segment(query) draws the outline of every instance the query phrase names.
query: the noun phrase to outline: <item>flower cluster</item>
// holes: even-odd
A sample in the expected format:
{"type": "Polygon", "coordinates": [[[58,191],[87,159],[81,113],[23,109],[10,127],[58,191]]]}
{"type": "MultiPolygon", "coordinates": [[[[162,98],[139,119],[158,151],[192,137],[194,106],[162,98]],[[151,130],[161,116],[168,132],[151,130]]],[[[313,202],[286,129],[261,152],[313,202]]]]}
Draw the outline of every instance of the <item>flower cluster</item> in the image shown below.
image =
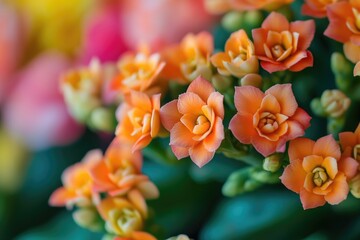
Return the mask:
{"type": "Polygon", "coordinates": [[[55,191],[49,201],[52,206],[78,206],[76,221],[89,227],[96,223],[82,222],[82,211],[92,209],[105,221],[105,228],[108,234],[131,239],[154,239],[142,231],[148,213],[145,199],[154,199],[159,194],[156,186],[141,172],[142,160],[141,150],[149,159],[160,156],[179,159],[188,158],[200,168],[206,165],[220,152],[227,158],[240,160],[250,165],[232,173],[224,184],[223,193],[229,197],[256,189],[264,184],[281,182],[289,189],[299,194],[304,209],[314,208],[328,203],[334,205],[344,201],[350,191],[355,197],[360,198],[360,124],[355,132],[343,132],[347,122],[347,115],[353,101],[359,100],[357,84],[351,85],[354,77],[360,74],[360,5],[356,0],[338,1],[306,0],[302,8],[303,14],[315,17],[328,17],[330,22],[324,34],[329,37],[343,43],[346,57],[356,65],[347,62],[341,55],[333,55],[331,68],[335,75],[337,89],[325,90],[320,98],[313,98],[309,108],[304,106],[292,83],[296,76],[314,65],[314,56],[310,50],[316,31],[316,22],[312,20],[299,21],[274,10],[294,1],[290,0],[265,0],[259,1],[229,0],[225,1],[207,0],[206,5],[210,12],[232,14],[231,10],[265,14],[264,20],[249,18],[255,26],[251,29],[239,28],[231,32],[222,49],[215,49],[215,40],[209,32],[189,33],[176,43],[153,47],[140,45],[139,50],[125,53],[115,62],[103,64],[94,60],[89,67],[70,71],[62,77],[61,88],[69,110],[78,121],[98,130],[105,130],[115,134],[115,138],[103,156],[99,151],[90,152],[81,163],[75,164],[63,173],[63,187],[55,191]],[[315,141],[304,137],[312,118],[306,109],[310,109],[318,116],[328,118],[327,135],[315,141]],[[158,142],[166,142],[171,152],[159,148],[158,142]],[[333,136],[339,136],[340,143],[336,142],[333,136]]]}

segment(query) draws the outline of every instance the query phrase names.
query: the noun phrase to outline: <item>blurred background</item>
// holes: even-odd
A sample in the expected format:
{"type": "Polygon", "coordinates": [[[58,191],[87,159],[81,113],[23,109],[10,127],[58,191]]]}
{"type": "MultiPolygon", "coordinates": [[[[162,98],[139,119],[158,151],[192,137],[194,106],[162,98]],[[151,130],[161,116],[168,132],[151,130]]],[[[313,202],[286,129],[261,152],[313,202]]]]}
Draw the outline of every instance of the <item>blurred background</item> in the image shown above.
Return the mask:
{"type": "MultiPolygon", "coordinates": [[[[220,26],[218,16],[211,15],[205,11],[202,0],[16,0],[0,0],[0,239],[100,239],[101,235],[82,229],[75,224],[68,210],[49,207],[48,200],[51,193],[61,185],[61,174],[66,167],[81,160],[87,151],[95,148],[106,149],[113,137],[109,134],[92,130],[78,123],[69,115],[59,88],[59,77],[67,70],[88,64],[95,55],[103,62],[116,61],[123,52],[136,49],[143,42],[149,43],[153,51],[167,44],[179,42],[186,33],[208,30],[214,34],[216,47],[220,50],[230,33],[220,26]]],[[[150,226],[166,238],[183,232],[195,239],[212,240],[253,239],[358,239],[360,235],[360,203],[351,197],[338,207],[327,206],[313,210],[303,211],[297,195],[285,189],[282,185],[270,186],[233,198],[224,198],[221,193],[221,187],[231,172],[242,167],[242,163],[219,155],[201,170],[189,161],[169,163],[145,159],[144,171],[160,189],[160,198],[149,202],[152,216],[150,226]]],[[[301,84],[295,84],[295,91],[309,93],[299,100],[303,106],[308,106],[311,99],[333,84],[333,78],[330,71],[317,82],[324,86],[314,91],[317,77],[314,70],[307,70],[302,77],[307,79],[301,84]]],[[[331,52],[327,48],[334,47],[323,39],[321,31],[312,48],[325,53],[324,61],[315,60],[315,65],[326,74],[331,52]]],[[[314,119],[309,136],[316,137],[325,132],[323,120],[314,119]]],[[[292,9],[298,8],[302,1],[296,1],[292,9]]],[[[326,22],[320,20],[318,24],[324,27],[326,22]]]]}

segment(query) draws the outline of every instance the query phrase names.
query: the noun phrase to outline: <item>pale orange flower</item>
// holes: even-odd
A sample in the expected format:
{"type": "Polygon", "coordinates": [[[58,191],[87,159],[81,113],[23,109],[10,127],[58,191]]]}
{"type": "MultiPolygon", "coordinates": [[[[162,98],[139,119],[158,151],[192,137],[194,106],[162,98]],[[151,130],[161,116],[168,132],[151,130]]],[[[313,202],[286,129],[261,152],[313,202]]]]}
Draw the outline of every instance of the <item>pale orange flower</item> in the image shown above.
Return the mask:
{"type": "Polygon", "coordinates": [[[307,50],[313,39],[315,31],[315,24],[313,20],[301,21],[297,21],[289,23],[285,16],[279,13],[273,12],[263,21],[261,28],[252,30],[252,32],[255,48],[255,53],[261,62],[261,66],[270,73],[278,71],[290,70],[295,72],[303,70],[305,68],[313,65],[313,57],[310,51],[307,50]]]}
{"type": "Polygon", "coordinates": [[[355,175],[358,164],[353,158],[341,158],[340,148],[332,136],[328,135],[319,139],[315,142],[309,139],[303,138],[296,139],[290,142],[289,151],[290,164],[285,169],[281,177],[282,183],[289,189],[299,194],[304,209],[314,208],[323,205],[327,202],[333,205],[338,204],[347,198],[349,187],[347,181],[355,175]]]}
{"type": "Polygon", "coordinates": [[[219,73],[226,76],[231,75],[238,77],[242,77],[250,73],[257,73],[259,68],[258,58],[254,54],[254,45],[248,37],[245,31],[241,29],[239,31],[232,33],[230,37],[227,41],[225,47],[225,52],[220,52],[215,54],[211,57],[211,61],[215,67],[217,67],[219,73]]]}
{"type": "Polygon", "coordinates": [[[101,216],[105,221],[105,228],[108,233],[118,236],[113,239],[120,240],[157,240],[153,236],[147,233],[141,231],[144,225],[144,220],[147,214],[145,209],[141,209],[144,207],[138,205],[136,198],[129,199],[123,198],[118,198],[108,197],[100,202],[97,206],[97,208],[101,216]]]}
{"type": "Polygon", "coordinates": [[[306,15],[318,18],[322,18],[327,16],[327,13],[326,8],[330,5],[340,1],[342,0],[305,0],[305,2],[302,6],[302,7],[301,11],[303,15],[306,15]]]}
{"type": "Polygon", "coordinates": [[[122,55],[117,64],[118,69],[119,73],[112,82],[112,88],[119,91],[124,94],[128,93],[132,90],[144,92],[159,92],[162,84],[159,80],[159,75],[166,63],[162,61],[159,53],[150,54],[147,48],[143,47],[139,52],[135,53],[129,53],[122,55]]]}
{"type": "Polygon", "coordinates": [[[330,5],[327,9],[328,18],[330,23],[324,33],[326,36],[340,42],[345,43],[350,41],[354,44],[360,46],[360,1],[356,0],[350,0],[348,1],[343,1],[330,5]]]}
{"type": "Polygon", "coordinates": [[[268,156],[276,151],[283,152],[285,147],[285,143],[290,140],[298,137],[304,135],[305,129],[309,127],[311,118],[303,109],[299,108],[295,98],[291,89],[291,84],[279,84],[270,88],[264,93],[257,88],[252,86],[248,86],[236,87],[234,99],[236,108],[238,112],[230,121],[229,128],[237,139],[242,143],[247,144],[252,144],[258,152],[264,156],[268,156]]]}
{"type": "Polygon", "coordinates": [[[160,110],[161,121],[163,125],[170,133],[170,145],[176,157],[179,159],[189,156],[194,163],[200,167],[202,167],[212,159],[216,151],[224,138],[224,130],[222,122],[224,117],[223,97],[220,93],[215,91],[212,85],[205,79],[198,77],[189,86],[186,93],[181,94],[178,99],[172,101],[163,106],[160,110]]]}
{"type": "Polygon", "coordinates": [[[201,75],[203,77],[209,80],[212,74],[210,63],[210,56],[214,49],[213,42],[213,38],[211,34],[207,32],[202,32],[196,35],[192,34],[187,34],[183,39],[180,44],[172,46],[167,47],[162,51],[162,55],[166,62],[166,65],[164,70],[161,74],[164,78],[177,80],[181,83],[185,84],[190,82],[196,78],[201,75]]]}
{"type": "Polygon", "coordinates": [[[263,9],[268,11],[272,11],[284,5],[286,5],[291,3],[295,0],[255,0],[257,1],[251,0],[228,0],[233,9],[241,11],[256,10],[258,10],[263,9]]]}
{"type": "Polygon", "coordinates": [[[116,196],[125,195],[135,190],[140,191],[144,198],[157,198],[159,194],[157,187],[146,176],[141,173],[142,163],[142,156],[140,152],[132,152],[131,147],[128,143],[121,141],[121,139],[116,138],[109,146],[102,161],[99,162],[92,168],[91,173],[94,183],[94,190],[97,192],[106,192],[111,196],[116,196]]]}
{"type": "Polygon", "coordinates": [[[210,13],[215,14],[222,14],[230,10],[231,10],[231,6],[230,1],[226,0],[204,0],[205,9],[210,13]]]}
{"type": "Polygon", "coordinates": [[[353,158],[360,163],[360,124],[358,124],[358,126],[354,132],[345,132],[339,133],[339,136],[340,144],[342,148],[344,157],[351,157],[353,158]]]}
{"type": "Polygon", "coordinates": [[[74,205],[83,206],[87,206],[91,205],[98,200],[97,194],[93,191],[93,187],[94,183],[92,178],[90,172],[93,167],[100,162],[102,158],[102,154],[100,150],[93,150],[88,152],[82,161],[71,166],[64,171],[62,175],[62,181],[64,186],[59,188],[53,192],[49,200],[49,204],[52,206],[64,206],[71,207],[74,205]]]}
{"type": "Polygon", "coordinates": [[[161,126],[160,119],[160,94],[157,94],[150,97],[144,93],[133,91],[131,91],[125,102],[120,105],[117,111],[117,118],[119,122],[118,126],[116,130],[116,135],[121,138],[123,138],[133,144],[132,151],[134,152],[141,149],[145,147],[150,143],[152,139],[158,135],[161,126]]]}

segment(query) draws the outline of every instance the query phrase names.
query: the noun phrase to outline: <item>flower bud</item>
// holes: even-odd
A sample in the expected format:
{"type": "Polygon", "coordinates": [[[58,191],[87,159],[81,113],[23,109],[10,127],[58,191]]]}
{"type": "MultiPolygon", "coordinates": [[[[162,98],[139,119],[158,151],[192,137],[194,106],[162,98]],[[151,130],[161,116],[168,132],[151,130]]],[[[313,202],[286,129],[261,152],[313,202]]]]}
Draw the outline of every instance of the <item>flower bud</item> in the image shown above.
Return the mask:
{"type": "Polygon", "coordinates": [[[350,182],[349,187],[350,185],[350,190],[352,194],[355,198],[360,198],[360,173],[356,175],[350,182]]]}
{"type": "Polygon", "coordinates": [[[122,236],[129,236],[135,231],[141,230],[143,226],[143,221],[140,212],[134,208],[130,208],[127,207],[120,209],[114,209],[109,212],[109,218],[106,222],[105,227],[108,232],[111,233],[122,236]]]}
{"type": "Polygon", "coordinates": [[[235,11],[231,11],[224,15],[224,16],[222,19],[221,23],[224,28],[230,32],[233,32],[237,30],[242,28],[242,25],[244,25],[244,14],[241,12],[235,11]]]}
{"type": "Polygon", "coordinates": [[[240,84],[242,86],[253,86],[259,88],[261,88],[262,84],[262,79],[261,75],[253,73],[252,73],[245,75],[242,79],[241,77],[240,84]]]}
{"type": "Polygon", "coordinates": [[[282,155],[278,153],[275,153],[265,158],[263,164],[263,169],[270,172],[275,172],[279,170],[281,166],[281,159],[282,155]]]}
{"type": "Polygon", "coordinates": [[[352,79],[353,73],[353,64],[351,63],[347,60],[346,59],[343,54],[336,52],[334,52],[331,57],[331,68],[334,74],[335,74],[336,82],[339,88],[343,90],[343,89],[347,89],[352,86],[351,85],[352,81],[348,81],[352,79]]]}
{"type": "Polygon", "coordinates": [[[327,90],[325,91],[324,91],[321,97],[321,104],[324,110],[327,114],[328,115],[333,118],[338,118],[342,116],[346,111],[349,108],[351,101],[345,94],[338,90],[327,90]]]}
{"type": "Polygon", "coordinates": [[[244,19],[247,26],[251,26],[252,28],[259,27],[263,21],[264,19],[262,12],[257,10],[254,10],[250,11],[246,11],[244,14],[244,19]]]}
{"type": "Polygon", "coordinates": [[[176,236],[166,239],[169,240],[191,240],[189,237],[183,234],[176,236]]]}
{"type": "Polygon", "coordinates": [[[76,223],[80,226],[84,228],[88,229],[92,231],[99,231],[102,229],[103,223],[95,208],[81,208],[73,212],[73,218],[76,223]]]}
{"type": "Polygon", "coordinates": [[[219,74],[215,74],[212,78],[212,83],[216,90],[218,90],[220,92],[226,92],[232,85],[232,79],[229,77],[224,76],[219,74]]]}

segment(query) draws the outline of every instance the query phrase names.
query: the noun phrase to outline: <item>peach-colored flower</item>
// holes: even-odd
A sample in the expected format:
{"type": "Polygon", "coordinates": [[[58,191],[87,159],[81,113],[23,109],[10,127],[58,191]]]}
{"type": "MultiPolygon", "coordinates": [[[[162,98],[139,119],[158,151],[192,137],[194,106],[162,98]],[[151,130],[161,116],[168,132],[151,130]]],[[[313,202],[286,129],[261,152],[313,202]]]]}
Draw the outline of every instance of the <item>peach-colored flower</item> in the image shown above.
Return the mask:
{"type": "Polygon", "coordinates": [[[279,84],[270,88],[264,93],[257,88],[252,86],[235,87],[235,106],[238,112],[230,121],[229,128],[237,139],[242,143],[247,144],[252,144],[258,152],[264,156],[268,156],[276,151],[283,151],[287,141],[294,139],[304,134],[305,129],[309,127],[311,118],[303,109],[299,108],[295,98],[291,89],[291,84],[286,84],[280,85],[279,84]]]}
{"type": "Polygon", "coordinates": [[[327,16],[327,13],[326,8],[330,5],[340,1],[342,0],[305,0],[305,2],[302,6],[301,11],[303,15],[306,15],[318,18],[322,18],[327,16]]]}
{"type": "Polygon", "coordinates": [[[356,173],[358,163],[352,158],[341,158],[340,148],[332,136],[328,135],[319,139],[315,142],[309,139],[303,138],[296,139],[290,142],[289,151],[290,164],[285,169],[281,177],[282,183],[289,189],[299,194],[304,209],[314,208],[323,205],[327,202],[333,205],[341,202],[346,199],[349,191],[347,180],[353,177],[356,173]]]}
{"type": "Polygon", "coordinates": [[[90,172],[93,167],[100,162],[102,158],[102,154],[100,150],[92,150],[86,154],[82,161],[71,166],[64,171],[62,175],[62,181],[64,186],[59,188],[53,192],[49,200],[49,204],[53,206],[64,206],[71,207],[75,204],[79,206],[89,206],[98,201],[98,196],[93,190],[93,180],[91,176],[90,172]]]}
{"type": "Polygon", "coordinates": [[[162,62],[158,53],[150,54],[147,48],[143,48],[137,53],[127,53],[123,55],[118,62],[117,65],[119,73],[114,79],[112,83],[113,90],[117,90],[124,94],[128,93],[132,90],[144,92],[159,92],[159,89],[153,90],[158,87],[159,74],[163,69],[165,65],[165,62],[162,62]]]}
{"type": "Polygon", "coordinates": [[[250,73],[257,73],[259,66],[257,57],[254,54],[254,45],[248,37],[245,31],[241,29],[239,31],[232,33],[230,37],[227,41],[225,47],[225,52],[220,52],[215,54],[211,57],[211,61],[215,67],[217,67],[219,73],[226,76],[231,75],[238,77],[242,77],[250,73]]]}
{"type": "Polygon", "coordinates": [[[210,13],[215,14],[222,14],[226,12],[231,10],[231,6],[230,1],[226,0],[204,0],[205,9],[210,13]]]}
{"type": "Polygon", "coordinates": [[[339,133],[339,136],[340,144],[342,148],[344,157],[351,157],[353,158],[360,163],[360,122],[354,132],[345,132],[339,133]]]}
{"type": "Polygon", "coordinates": [[[181,94],[178,99],[172,101],[163,106],[160,110],[161,121],[163,125],[170,133],[170,145],[176,157],[179,159],[189,156],[194,163],[200,167],[202,167],[212,159],[216,151],[224,138],[223,120],[224,116],[223,97],[220,93],[215,91],[212,85],[205,79],[198,77],[189,86],[186,93],[181,94]]]}
{"type": "Polygon", "coordinates": [[[142,228],[143,230],[144,220],[147,214],[144,215],[143,211],[134,198],[132,199],[108,197],[100,202],[97,206],[97,208],[101,216],[105,221],[105,227],[106,231],[117,236],[113,239],[120,240],[157,240],[153,236],[147,233],[141,232],[142,228]]]}
{"type": "Polygon", "coordinates": [[[187,34],[183,39],[180,44],[172,46],[167,47],[162,51],[162,55],[166,62],[165,68],[161,75],[168,79],[174,79],[180,82],[185,84],[190,82],[196,78],[201,75],[203,77],[210,80],[212,73],[210,63],[210,56],[214,49],[213,42],[213,38],[211,34],[207,32],[202,32],[196,35],[192,34],[187,34]]]}
{"type": "Polygon", "coordinates": [[[313,20],[301,21],[297,21],[289,23],[285,16],[279,13],[273,12],[263,21],[261,28],[255,29],[252,32],[255,48],[255,53],[261,61],[261,66],[267,71],[271,73],[274,72],[288,70],[296,72],[313,65],[313,57],[310,51],[307,50],[313,39],[315,31],[315,24],[313,20]]]}
{"type": "Polygon", "coordinates": [[[109,146],[105,154],[104,159],[97,164],[90,172],[94,182],[94,190],[97,192],[106,192],[111,196],[125,195],[134,190],[140,191],[145,198],[157,198],[159,194],[157,187],[146,176],[141,173],[142,163],[142,157],[139,151],[132,153],[131,146],[117,137],[109,146]]]}
{"type": "Polygon", "coordinates": [[[119,124],[116,131],[116,135],[127,140],[133,144],[132,151],[134,152],[141,149],[145,147],[150,143],[152,139],[158,135],[161,126],[160,119],[160,94],[157,94],[150,97],[144,93],[139,92],[131,91],[127,101],[120,105],[117,111],[117,117],[119,124]]]}
{"type": "Polygon", "coordinates": [[[344,53],[347,59],[356,64],[353,71],[353,75],[356,76],[360,76],[360,45],[356,45],[350,41],[348,42],[346,42],[343,46],[344,53]]]}
{"type": "Polygon", "coordinates": [[[324,33],[326,36],[340,42],[345,43],[350,41],[356,45],[360,45],[360,1],[356,0],[351,0],[347,1],[343,1],[330,5],[327,9],[328,18],[330,22],[327,28],[324,33]]]}
{"type": "Polygon", "coordinates": [[[233,9],[241,11],[256,10],[258,10],[263,9],[268,11],[272,11],[284,5],[286,5],[291,3],[295,0],[255,0],[257,1],[251,0],[228,0],[233,9]]]}

